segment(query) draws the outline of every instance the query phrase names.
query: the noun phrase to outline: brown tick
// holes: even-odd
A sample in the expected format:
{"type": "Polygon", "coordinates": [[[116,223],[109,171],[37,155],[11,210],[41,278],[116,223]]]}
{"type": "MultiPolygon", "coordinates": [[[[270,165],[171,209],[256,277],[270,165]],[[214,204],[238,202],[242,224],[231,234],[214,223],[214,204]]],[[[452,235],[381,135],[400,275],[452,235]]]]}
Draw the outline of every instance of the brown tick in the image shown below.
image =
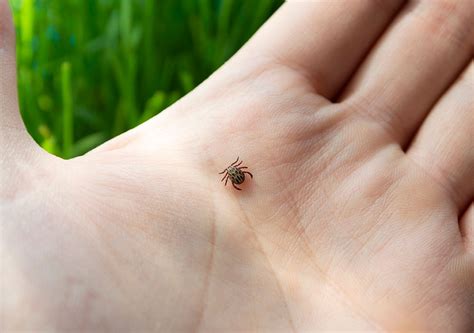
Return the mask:
{"type": "Polygon", "coordinates": [[[245,166],[239,166],[244,162],[242,161],[239,162],[239,156],[238,159],[223,171],[218,174],[225,174],[221,181],[221,182],[225,180],[225,186],[226,186],[229,179],[230,179],[232,184],[235,189],[240,190],[242,190],[235,185],[237,185],[242,184],[245,180],[245,174],[249,174],[253,179],[253,175],[250,172],[246,171],[242,171],[242,169],[247,169],[247,167],[245,166]],[[235,163],[240,162],[237,164],[235,163]]]}

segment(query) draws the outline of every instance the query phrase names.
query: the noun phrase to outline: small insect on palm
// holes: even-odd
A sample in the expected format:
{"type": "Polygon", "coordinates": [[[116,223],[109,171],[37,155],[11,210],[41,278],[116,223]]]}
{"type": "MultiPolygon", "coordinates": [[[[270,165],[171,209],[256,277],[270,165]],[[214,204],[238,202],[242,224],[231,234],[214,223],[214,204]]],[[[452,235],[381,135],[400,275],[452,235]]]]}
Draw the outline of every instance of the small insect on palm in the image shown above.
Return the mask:
{"type": "Polygon", "coordinates": [[[234,188],[238,190],[242,190],[240,188],[235,185],[237,185],[242,184],[245,180],[245,174],[249,174],[252,179],[253,175],[249,172],[247,171],[243,171],[243,169],[248,169],[248,167],[244,166],[239,166],[244,162],[242,161],[239,162],[239,157],[237,158],[238,159],[223,171],[218,174],[225,174],[221,181],[221,182],[225,180],[225,186],[226,186],[229,178],[234,188]]]}

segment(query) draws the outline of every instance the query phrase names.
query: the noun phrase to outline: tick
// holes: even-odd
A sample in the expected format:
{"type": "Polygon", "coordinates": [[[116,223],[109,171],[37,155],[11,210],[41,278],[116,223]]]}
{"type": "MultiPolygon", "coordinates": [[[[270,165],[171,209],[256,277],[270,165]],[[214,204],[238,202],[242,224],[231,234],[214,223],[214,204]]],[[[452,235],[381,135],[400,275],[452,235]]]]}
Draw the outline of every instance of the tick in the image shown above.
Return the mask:
{"type": "Polygon", "coordinates": [[[225,186],[226,186],[229,179],[230,179],[232,184],[235,189],[240,190],[242,190],[235,185],[237,185],[242,184],[245,180],[245,174],[249,174],[252,179],[254,177],[253,176],[250,172],[246,171],[241,171],[244,169],[248,169],[248,167],[244,166],[239,166],[244,162],[242,161],[239,162],[239,156],[238,159],[223,171],[218,174],[225,174],[221,181],[221,182],[225,180],[225,186]]]}

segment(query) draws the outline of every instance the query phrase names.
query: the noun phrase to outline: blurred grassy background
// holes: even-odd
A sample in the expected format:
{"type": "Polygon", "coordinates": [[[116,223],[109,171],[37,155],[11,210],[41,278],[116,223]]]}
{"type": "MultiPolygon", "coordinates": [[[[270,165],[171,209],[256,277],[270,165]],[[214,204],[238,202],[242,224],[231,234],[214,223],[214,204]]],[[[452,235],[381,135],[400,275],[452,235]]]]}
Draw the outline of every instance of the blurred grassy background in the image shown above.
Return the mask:
{"type": "Polygon", "coordinates": [[[112,137],[145,121],[158,113],[195,87],[231,56],[281,4],[282,0],[9,0],[13,9],[17,34],[18,82],[22,115],[29,131],[35,140],[48,151],[62,157],[68,158],[82,154],[112,137]]]}

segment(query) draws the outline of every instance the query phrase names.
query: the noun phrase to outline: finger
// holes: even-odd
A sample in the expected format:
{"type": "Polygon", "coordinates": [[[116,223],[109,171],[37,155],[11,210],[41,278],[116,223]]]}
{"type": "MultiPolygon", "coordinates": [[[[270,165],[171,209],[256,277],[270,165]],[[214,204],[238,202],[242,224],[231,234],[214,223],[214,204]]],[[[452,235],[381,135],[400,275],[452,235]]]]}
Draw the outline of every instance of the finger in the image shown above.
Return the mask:
{"type": "Polygon", "coordinates": [[[0,161],[6,169],[10,165],[15,165],[15,160],[21,159],[30,158],[31,154],[43,153],[34,142],[27,132],[20,114],[17,93],[16,66],[15,36],[11,13],[7,0],[0,0],[0,161]]]}
{"type": "Polygon", "coordinates": [[[464,210],[468,203],[472,201],[474,194],[474,74],[474,65],[472,61],[466,70],[435,106],[421,127],[408,151],[407,155],[425,170],[444,187],[448,190],[460,210],[464,210]]]}
{"type": "Polygon", "coordinates": [[[25,130],[19,112],[17,99],[16,80],[15,47],[14,30],[10,11],[7,0],[0,0],[0,80],[0,126],[4,128],[17,129],[25,130]]]}
{"type": "Polygon", "coordinates": [[[474,255],[474,205],[472,202],[468,209],[465,213],[460,222],[460,229],[467,251],[473,255],[474,255]]]}
{"type": "Polygon", "coordinates": [[[474,2],[470,0],[420,0],[407,5],[367,58],[341,97],[341,101],[346,103],[354,116],[376,123],[382,128],[383,135],[388,135],[403,146],[407,144],[434,103],[456,78],[472,57],[474,34],[474,2]]]}
{"type": "Polygon", "coordinates": [[[250,41],[241,52],[250,57],[256,56],[265,58],[276,64],[287,66],[300,72],[309,79],[315,90],[320,94],[330,99],[339,91],[365,54],[390,21],[405,0],[381,0],[321,1],[287,1],[250,41]]]}

